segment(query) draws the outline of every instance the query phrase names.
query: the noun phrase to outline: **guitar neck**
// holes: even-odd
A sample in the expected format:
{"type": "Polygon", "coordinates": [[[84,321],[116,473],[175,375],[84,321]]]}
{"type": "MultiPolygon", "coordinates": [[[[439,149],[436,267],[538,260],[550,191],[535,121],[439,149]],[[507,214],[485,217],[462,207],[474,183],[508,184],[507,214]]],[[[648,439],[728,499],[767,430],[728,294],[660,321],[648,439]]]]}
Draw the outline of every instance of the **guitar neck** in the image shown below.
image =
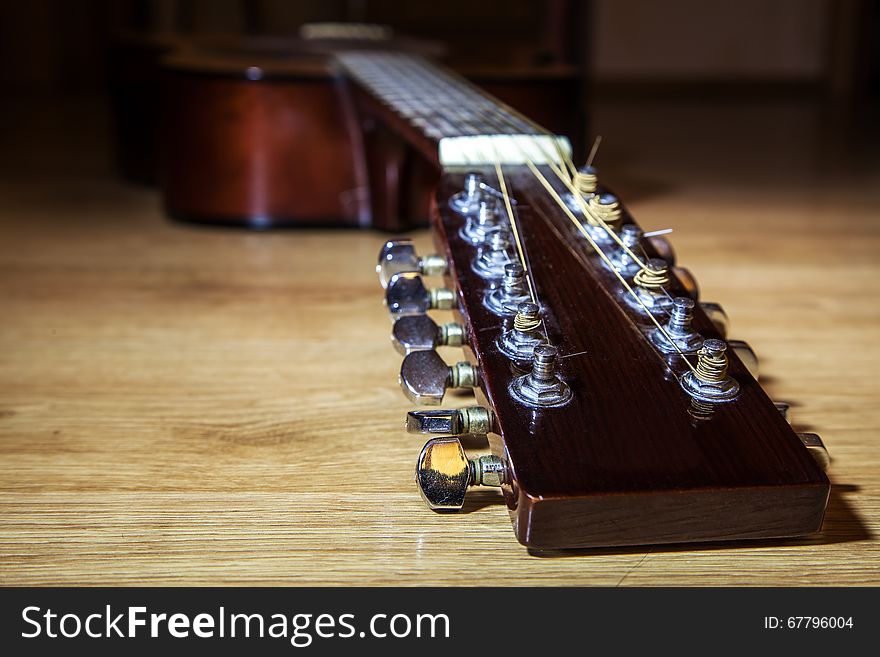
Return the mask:
{"type": "Polygon", "coordinates": [[[505,164],[522,164],[529,160],[535,163],[558,162],[572,153],[568,139],[551,134],[511,108],[454,73],[437,66],[419,56],[392,52],[352,51],[338,54],[336,59],[356,85],[357,101],[364,113],[383,122],[417,148],[442,169],[491,165],[495,161],[505,164]]]}

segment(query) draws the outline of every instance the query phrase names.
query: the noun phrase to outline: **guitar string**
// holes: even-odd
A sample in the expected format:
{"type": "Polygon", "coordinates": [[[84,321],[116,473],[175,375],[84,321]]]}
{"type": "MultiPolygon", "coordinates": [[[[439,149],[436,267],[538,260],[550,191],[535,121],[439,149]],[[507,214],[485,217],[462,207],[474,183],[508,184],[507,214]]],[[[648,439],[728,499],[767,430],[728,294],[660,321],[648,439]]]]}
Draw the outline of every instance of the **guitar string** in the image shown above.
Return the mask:
{"type": "Polygon", "coordinates": [[[591,224],[600,226],[618,245],[627,255],[632,258],[641,269],[646,269],[646,263],[626,245],[612,228],[596,213],[589,207],[580,191],[573,185],[571,178],[565,175],[560,168],[555,165],[551,158],[547,158],[546,153],[540,143],[537,143],[538,148],[545,156],[548,165],[557,177],[567,188],[580,207],[582,213],[591,220],[591,224]]]}
{"type": "Polygon", "coordinates": [[[548,193],[556,202],[580,231],[607,266],[612,270],[627,291],[639,304],[645,311],[656,327],[675,349],[690,369],[696,374],[696,369],[689,361],[684,353],[640,298],[630,286],[622,275],[615,269],[605,253],[601,249],[586,229],[577,219],[546,178],[529,158],[526,162],[528,167],[545,188],[548,193]]]}
{"type": "MultiPolygon", "coordinates": [[[[562,149],[556,135],[510,107],[508,112],[515,115],[535,129],[538,133],[551,138],[560,160],[572,173],[566,174],[555,164],[539,140],[533,138],[533,142],[560,181],[568,188],[573,197],[577,201],[584,216],[590,218],[592,225],[599,225],[618,245],[624,252],[632,258],[641,269],[645,269],[645,262],[628,247],[605,221],[587,205],[582,195],[574,186],[571,181],[577,170],[572,161],[562,149]]],[[[496,126],[500,128],[505,122],[511,128],[517,128],[503,112],[492,117],[496,126]],[[500,117],[502,123],[497,122],[500,117]]],[[[602,136],[596,136],[588,158],[590,164],[594,159],[602,140],[602,136]]],[[[523,157],[527,158],[526,151],[517,143],[517,148],[523,157]]],[[[668,292],[664,289],[664,293],[668,296],[668,292]]],[[[497,148],[495,152],[497,161],[497,148]]]]}
{"type": "Polygon", "coordinates": [[[516,247],[520,262],[524,270],[529,289],[530,296],[533,302],[537,304],[537,296],[531,271],[528,265],[524,251],[518,225],[518,220],[515,216],[512,209],[505,179],[502,170],[501,165],[496,152],[495,167],[496,173],[510,223],[515,242],[516,247]]]}
{"type": "MultiPolygon", "coordinates": [[[[645,311],[660,332],[678,352],[689,368],[695,371],[685,355],[641,299],[634,291],[580,222],[536,167],[520,144],[513,142],[531,170],[541,181],[551,195],[626,289],[645,311]]],[[[643,270],[647,269],[644,262],[624,244],[611,227],[586,205],[582,195],[571,183],[571,177],[564,174],[548,155],[537,138],[533,138],[533,142],[557,177],[570,191],[581,207],[584,215],[592,218],[596,224],[600,225],[643,270]]],[[[535,128],[537,132],[551,138],[561,162],[574,174],[577,170],[571,159],[567,157],[554,134],[524,116],[512,108],[508,108],[502,105],[509,112],[494,112],[488,121],[498,127],[506,123],[512,128],[516,129],[509,118],[511,114],[535,128]],[[499,117],[503,123],[499,125],[499,117]]],[[[510,204],[496,147],[492,144],[495,155],[495,167],[511,222],[518,251],[527,276],[533,300],[536,300],[533,276],[523,255],[522,242],[510,204]]],[[[592,162],[601,143],[601,136],[595,140],[587,161],[592,162]]],[[[660,288],[667,297],[672,298],[662,285],[660,288]]]]}
{"type": "MultiPolygon", "coordinates": [[[[670,335],[631,287],[623,276],[613,265],[610,260],[582,224],[574,215],[552,186],[540,172],[521,146],[517,144],[518,149],[532,172],[539,180],[547,191],[586,239],[591,246],[615,275],[626,290],[644,310],[652,322],[668,342],[673,346],[689,369],[696,375],[696,369],[670,335]]],[[[582,196],[571,183],[569,177],[565,176],[560,169],[547,154],[539,140],[534,137],[533,142],[561,182],[567,187],[581,206],[585,216],[590,215],[645,271],[645,263],[637,256],[620,240],[615,231],[586,205],[582,196]]],[[[552,138],[561,161],[568,162],[568,168],[572,171],[576,171],[571,160],[567,158],[552,133],[534,122],[520,115],[524,120],[537,129],[539,133],[552,138]]],[[[591,162],[597,149],[597,145],[595,141],[589,158],[591,162]]],[[[661,287],[664,294],[671,299],[668,291],[661,287]]],[[[496,167],[500,170],[500,163],[496,160],[496,167]]]]}
{"type": "MultiPolygon", "coordinates": [[[[595,251],[616,276],[627,291],[645,311],[652,322],[668,342],[673,346],[689,369],[696,375],[696,369],[670,335],[631,287],[582,224],[574,215],[543,175],[537,168],[520,145],[516,144],[517,148],[531,171],[536,176],[552,197],[590,244],[595,251]]],[[[629,249],[619,238],[614,230],[588,207],[584,201],[583,197],[547,154],[539,140],[535,138],[533,142],[561,182],[566,185],[582,207],[585,216],[591,215],[596,221],[625,251],[645,271],[645,263],[629,249]]],[[[561,161],[566,162],[565,155],[552,133],[524,117],[523,118],[540,132],[552,138],[561,161]]],[[[594,158],[600,139],[597,139],[589,156],[590,161],[594,158]]],[[[501,165],[498,159],[496,150],[495,168],[497,173],[501,171],[501,165]]],[[[664,294],[671,299],[668,291],[661,287],[664,294]]],[[[576,171],[569,158],[571,171],[576,171]]]]}
{"type": "Polygon", "coordinates": [[[594,141],[593,145],[586,161],[586,168],[590,168],[598,151],[598,149],[601,144],[603,139],[602,135],[597,135],[594,141]]]}
{"type": "MultiPolygon", "coordinates": [[[[555,164],[542,145],[536,138],[533,142],[548,164],[560,181],[567,186],[572,195],[578,202],[585,216],[590,215],[619,245],[642,269],[646,270],[645,263],[622,242],[614,230],[587,206],[582,195],[571,183],[570,177],[565,175],[555,164]]],[[[522,119],[533,127],[541,134],[551,137],[561,161],[568,162],[571,170],[577,171],[570,159],[566,156],[554,134],[526,117],[519,115],[522,119]]],[[[588,158],[588,162],[593,161],[601,141],[601,136],[597,136],[588,158]]],[[[617,271],[594,242],[590,240],[594,247],[606,261],[617,276],[623,280],[617,271]]],[[[531,162],[521,145],[515,144],[521,155],[527,162],[531,162]]],[[[570,216],[579,230],[584,233],[584,229],[569,211],[570,216]]],[[[493,147],[496,157],[496,171],[501,169],[498,159],[497,149],[493,147]]],[[[508,118],[501,113],[502,121],[513,127],[508,118]]],[[[667,297],[671,299],[671,295],[661,286],[660,288],[667,297]]],[[[646,311],[651,314],[638,297],[639,302],[646,311]]],[[[669,337],[663,328],[658,326],[665,336],[669,337]]],[[[562,208],[568,212],[568,207],[563,203],[562,208]]]]}
{"type": "MultiPolygon", "coordinates": [[[[664,328],[611,262],[586,229],[571,211],[530,159],[522,146],[514,142],[529,168],[547,190],[550,195],[568,216],[575,226],[580,231],[600,257],[616,276],[629,294],[638,302],[656,327],[676,350],[690,369],[696,373],[695,369],[682,351],[664,328]]],[[[535,137],[532,142],[544,156],[548,164],[560,180],[567,186],[583,208],[586,217],[588,209],[581,194],[572,186],[567,178],[548,156],[541,143],[535,137]]],[[[611,227],[599,217],[595,216],[598,222],[642,268],[646,269],[644,264],[618,237],[611,227]]],[[[552,138],[562,162],[572,162],[565,155],[553,134],[525,117],[518,115],[525,121],[536,128],[538,132],[552,138]]],[[[503,178],[502,168],[496,150],[493,144],[495,152],[495,163],[496,173],[499,173],[499,185],[503,178]]],[[[523,265],[528,274],[531,286],[531,273],[524,260],[523,265]]],[[[516,229],[515,237],[519,249],[522,245],[516,229]]],[[[597,145],[595,141],[590,158],[595,156],[597,145]]],[[[501,113],[502,120],[509,123],[509,119],[501,113]]],[[[509,198],[505,198],[509,209],[509,198]]],[[[661,287],[664,293],[669,296],[668,292],[661,287]]],[[[572,163],[569,168],[575,171],[572,163]]],[[[509,215],[513,221],[512,211],[509,215]]],[[[497,113],[493,118],[498,119],[497,113]]],[[[590,216],[595,214],[589,211],[590,216]]],[[[504,192],[506,197],[506,184],[504,192]]]]}
{"type": "MultiPolygon", "coordinates": [[[[493,146],[493,150],[496,150],[495,164],[496,172],[509,217],[520,259],[529,288],[530,296],[533,302],[540,307],[533,275],[527,253],[523,245],[521,235],[518,224],[518,217],[514,215],[511,205],[506,182],[502,169],[500,161],[497,155],[497,149],[493,146]]],[[[548,335],[547,325],[543,314],[539,314],[539,320],[536,326],[542,327],[545,335],[548,335]]],[[[516,317],[514,321],[514,326],[517,326],[516,317]]]]}
{"type": "MultiPolygon", "coordinates": [[[[620,273],[613,266],[609,259],[582,224],[574,215],[549,182],[540,172],[525,152],[521,145],[514,142],[534,175],[538,178],[549,194],[568,216],[575,226],[583,235],[591,246],[620,281],[629,294],[639,303],[660,332],[667,338],[691,370],[696,371],[678,346],[620,273]]],[[[570,184],[570,175],[563,175],[561,170],[546,153],[538,139],[533,137],[533,143],[544,156],[550,167],[556,175],[572,192],[584,211],[584,215],[592,218],[627,251],[630,256],[645,269],[639,258],[627,248],[606,223],[585,205],[582,195],[570,184]]],[[[517,116],[537,129],[538,134],[544,134],[552,138],[561,162],[572,172],[576,172],[572,162],[566,155],[553,134],[513,110],[509,113],[517,116]]],[[[503,186],[502,192],[513,228],[516,224],[503,176],[503,171],[496,152],[496,171],[499,175],[499,184],[503,186]]],[[[526,271],[531,293],[535,300],[532,274],[525,259],[518,230],[514,228],[520,257],[526,271]]],[[[512,123],[504,112],[496,112],[492,118],[497,120],[499,113],[508,124],[512,123]]],[[[590,158],[594,157],[597,144],[595,143],[590,158]]]]}

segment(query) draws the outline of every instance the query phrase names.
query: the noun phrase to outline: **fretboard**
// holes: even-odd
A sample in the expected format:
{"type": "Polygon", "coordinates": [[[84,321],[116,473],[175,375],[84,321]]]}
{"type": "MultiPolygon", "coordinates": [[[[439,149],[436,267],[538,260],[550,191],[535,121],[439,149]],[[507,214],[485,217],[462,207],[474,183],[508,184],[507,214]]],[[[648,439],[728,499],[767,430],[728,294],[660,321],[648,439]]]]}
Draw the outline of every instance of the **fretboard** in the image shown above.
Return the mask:
{"type": "Polygon", "coordinates": [[[500,101],[485,93],[459,76],[436,66],[418,56],[398,53],[369,51],[350,51],[336,55],[337,59],[349,75],[372,96],[427,137],[438,143],[440,164],[446,167],[500,163],[519,164],[529,160],[537,164],[559,160],[559,149],[570,154],[570,144],[566,138],[553,135],[522,116],[500,101]]]}

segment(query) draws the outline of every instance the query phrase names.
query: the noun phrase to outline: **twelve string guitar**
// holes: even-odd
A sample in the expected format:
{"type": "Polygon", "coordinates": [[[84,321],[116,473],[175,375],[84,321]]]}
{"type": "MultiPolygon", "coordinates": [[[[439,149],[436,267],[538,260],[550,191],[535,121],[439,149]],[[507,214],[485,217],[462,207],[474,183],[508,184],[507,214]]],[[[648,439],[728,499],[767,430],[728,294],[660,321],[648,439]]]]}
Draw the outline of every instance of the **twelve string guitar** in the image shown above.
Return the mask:
{"type": "Polygon", "coordinates": [[[423,405],[441,405],[448,388],[472,389],[479,404],[446,410],[414,410],[406,419],[407,431],[435,435],[422,447],[415,474],[425,502],[434,510],[461,510],[469,486],[500,487],[520,543],[538,550],[642,544],[797,536],[819,531],[831,486],[823,471],[829,459],[817,435],[795,433],[787,421],[785,405],[772,403],[756,380],[757,361],[746,343],[726,340],[726,319],[718,304],[699,303],[693,278],[676,266],[669,242],[644,234],[618,199],[598,182],[594,167],[575,168],[567,140],[544,130],[462,80],[412,55],[348,52],[337,58],[351,81],[360,112],[420,150],[441,172],[432,219],[437,254],[418,257],[410,240],[391,240],[381,250],[378,269],[392,318],[394,343],[404,355],[399,383],[410,400],[423,405]],[[469,435],[487,436],[492,454],[469,459],[463,446],[469,435]],[[466,359],[450,366],[436,351],[441,346],[463,347],[466,359]],[[454,321],[438,325],[428,311],[451,311],[454,321]],[[428,288],[422,277],[443,276],[446,284],[428,288]]]}

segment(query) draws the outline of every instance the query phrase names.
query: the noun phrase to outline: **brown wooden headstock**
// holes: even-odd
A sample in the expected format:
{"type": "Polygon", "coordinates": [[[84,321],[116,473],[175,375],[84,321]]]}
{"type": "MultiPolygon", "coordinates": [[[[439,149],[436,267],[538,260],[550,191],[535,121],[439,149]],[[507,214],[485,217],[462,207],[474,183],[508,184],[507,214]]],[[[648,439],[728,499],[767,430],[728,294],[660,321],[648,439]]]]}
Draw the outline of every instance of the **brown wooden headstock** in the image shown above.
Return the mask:
{"type": "Polygon", "coordinates": [[[626,250],[600,227],[589,227],[597,243],[592,245],[559,202],[566,200],[575,215],[580,204],[547,167],[540,167],[544,180],[527,166],[504,166],[515,223],[513,227],[497,193],[501,186],[492,166],[480,170],[483,187],[463,173],[446,173],[437,191],[432,223],[439,257],[419,258],[405,245],[382,252],[386,276],[399,272],[387,290],[388,307],[402,317],[395,325],[395,340],[405,358],[402,371],[403,390],[415,401],[438,405],[447,386],[473,386],[479,407],[410,414],[409,430],[447,435],[429,442],[420,456],[417,475],[425,498],[433,509],[459,509],[468,485],[501,485],[518,540],[531,548],[548,549],[792,536],[819,530],[831,485],[803,442],[765,393],[734,348],[726,349],[727,373],[723,373],[723,334],[700,304],[689,302],[697,292],[672,270],[651,272],[650,258],[672,257],[663,244],[639,238],[632,217],[610,197],[585,193],[583,202],[613,206],[597,207],[646,267],[627,262],[626,250]],[[455,434],[487,433],[493,456],[468,460],[455,434]],[[431,348],[441,344],[463,345],[466,360],[450,367],[431,348]],[[431,308],[450,308],[457,322],[439,327],[424,314],[431,308]],[[445,269],[445,288],[427,289],[418,272],[435,274],[445,269]],[[528,278],[517,280],[520,242],[528,278]],[[651,289],[654,274],[669,278],[651,289]]]}

